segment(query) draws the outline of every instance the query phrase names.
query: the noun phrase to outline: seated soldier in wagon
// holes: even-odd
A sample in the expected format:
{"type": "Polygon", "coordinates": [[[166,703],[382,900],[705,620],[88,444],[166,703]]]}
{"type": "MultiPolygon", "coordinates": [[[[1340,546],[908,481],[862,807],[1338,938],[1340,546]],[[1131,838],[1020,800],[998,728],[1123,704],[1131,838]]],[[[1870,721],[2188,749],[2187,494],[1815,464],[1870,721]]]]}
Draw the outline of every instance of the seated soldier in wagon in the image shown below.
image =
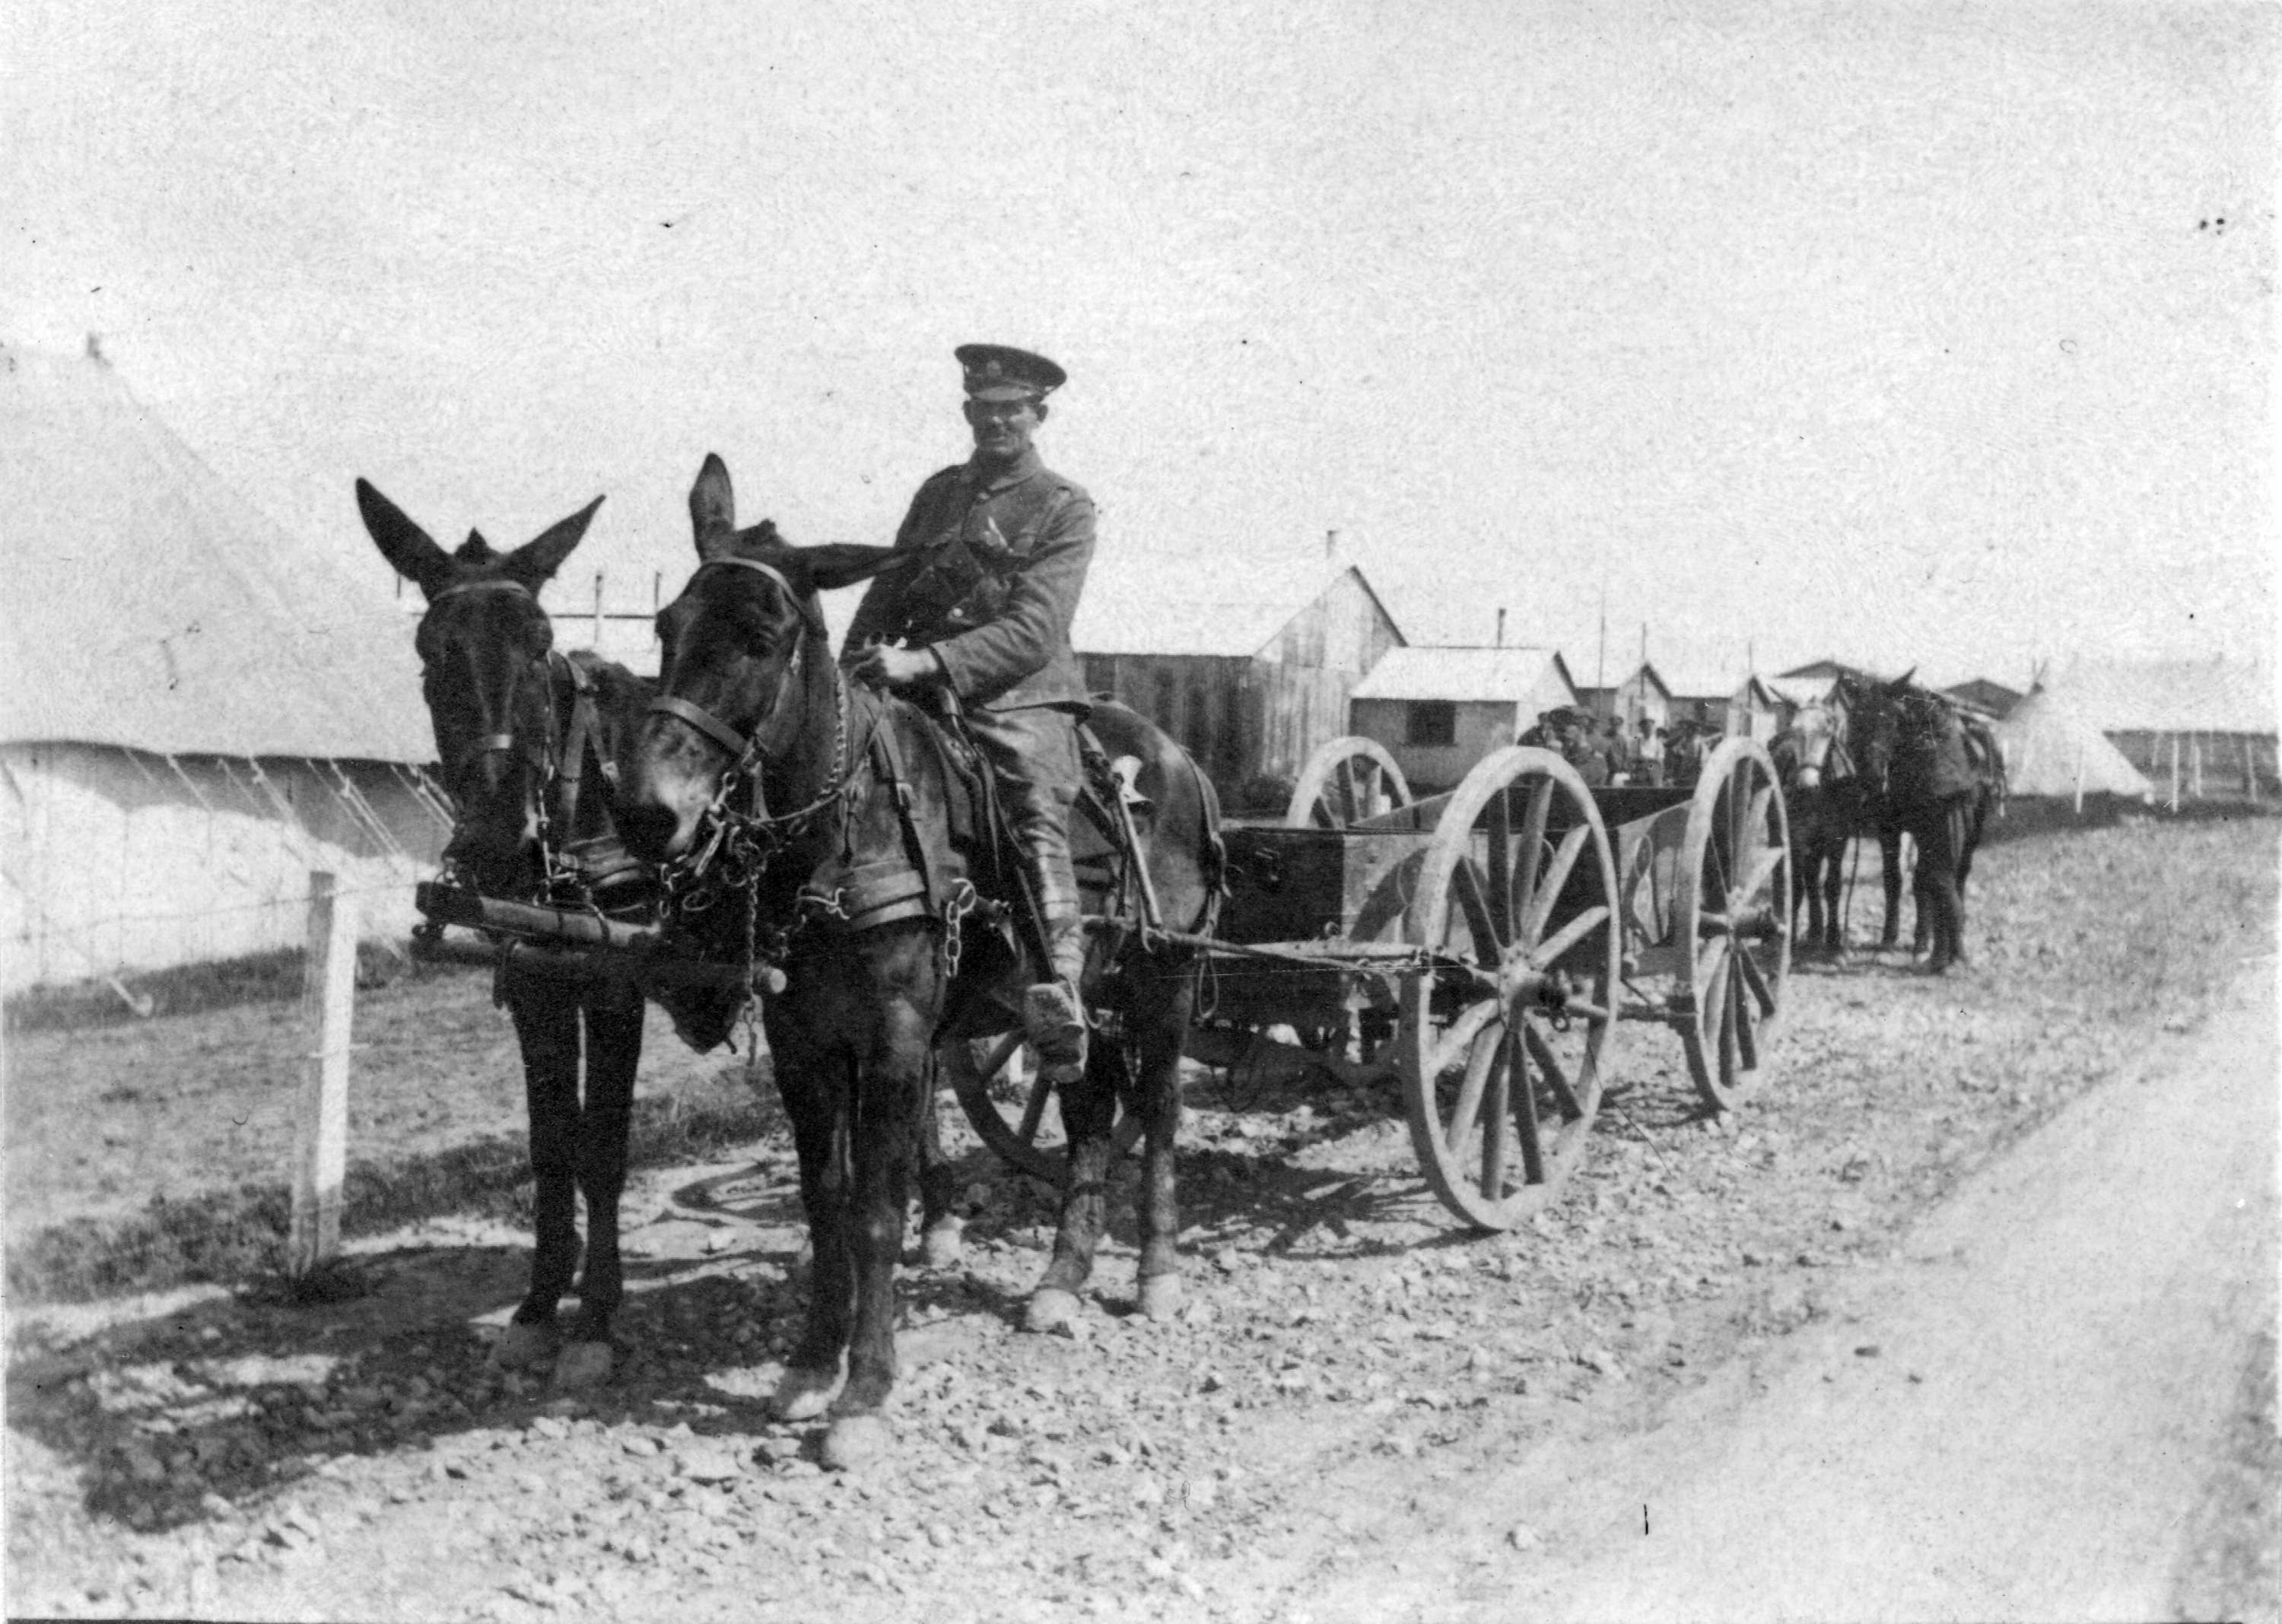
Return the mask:
{"type": "Polygon", "coordinates": [[[940,688],[957,696],[969,731],[1000,780],[1008,820],[1036,901],[1052,964],[1024,997],[1024,1032],[1039,1056],[1043,1081],[1068,1082],[1083,1068],[1086,1026],[1079,990],[1086,948],[1067,826],[1082,776],[1076,729],[1088,710],[1082,673],[1069,641],[1070,626],[1095,544],[1095,507],[1083,489],[1043,465],[1032,439],[1048,416],[1047,396],[1066,380],[1063,369],[1044,357],[1000,345],[959,346],[974,451],[966,462],[938,470],[920,486],[897,532],[896,548],[913,556],[884,571],[869,587],[847,633],[842,659],[854,677],[877,686],[912,692],[940,688]]]}

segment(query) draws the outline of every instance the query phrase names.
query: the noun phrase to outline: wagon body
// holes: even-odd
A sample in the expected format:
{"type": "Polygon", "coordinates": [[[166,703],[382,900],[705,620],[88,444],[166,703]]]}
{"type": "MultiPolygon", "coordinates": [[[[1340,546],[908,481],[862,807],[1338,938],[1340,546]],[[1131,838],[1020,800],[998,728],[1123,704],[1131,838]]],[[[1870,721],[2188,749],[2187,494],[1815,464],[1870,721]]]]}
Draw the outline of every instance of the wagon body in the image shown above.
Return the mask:
{"type": "Polygon", "coordinates": [[[1588,787],[1555,754],[1520,747],[1493,752],[1453,791],[1414,803],[1390,757],[1369,739],[1336,740],[1311,761],[1282,826],[1230,829],[1227,899],[1195,1053],[1226,1062],[1233,1033],[1254,1045],[1279,1027],[1330,1063],[1378,1065],[1400,1076],[1422,1165],[1446,1205],[1481,1227],[1507,1227],[1552,1197],[1577,1162],[1611,1073],[1617,1022],[1659,1023],[1678,1032],[1704,1103],[1725,1111],[1751,1091],[1789,964],[1788,826],[1772,762],[1749,740],[1724,745],[1693,787],[1588,787]]]}
{"type": "MultiPolygon", "coordinates": [[[[1405,936],[1421,870],[1454,792],[1409,804],[1339,829],[1254,825],[1227,830],[1227,891],[1215,936],[1229,946],[1286,949],[1294,959],[1228,958],[1215,967],[1208,1015],[1230,1024],[1261,1028],[1287,1024],[1301,1033],[1323,1033],[1349,1021],[1358,1008],[1394,1008],[1393,983],[1404,965],[1417,961],[1405,936]]],[[[1678,950],[1672,939],[1677,871],[1694,793],[1689,789],[1625,786],[1590,790],[1613,846],[1625,916],[1626,975],[1668,975],[1678,950]]],[[[1579,870],[1569,874],[1550,918],[1557,928],[1590,905],[1591,876],[1579,870]]],[[[1575,824],[1556,807],[1548,818],[1545,838],[1557,843],[1575,824]]],[[[1522,788],[1506,789],[1508,821],[1518,828],[1522,788]]],[[[1486,859],[1487,830],[1477,829],[1471,845],[1486,859]]]]}

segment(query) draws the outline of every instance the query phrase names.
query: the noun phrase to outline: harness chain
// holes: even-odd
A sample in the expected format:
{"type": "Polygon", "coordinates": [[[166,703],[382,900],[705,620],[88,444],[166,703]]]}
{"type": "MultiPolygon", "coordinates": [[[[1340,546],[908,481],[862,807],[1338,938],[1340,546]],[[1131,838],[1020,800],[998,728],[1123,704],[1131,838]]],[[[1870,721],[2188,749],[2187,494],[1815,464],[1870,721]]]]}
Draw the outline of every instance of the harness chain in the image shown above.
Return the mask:
{"type": "MultiPolygon", "coordinates": [[[[660,875],[670,917],[703,913],[714,905],[715,864],[726,859],[731,871],[719,876],[719,890],[742,892],[744,905],[745,1009],[749,1037],[761,991],[782,986],[780,969],[795,927],[771,926],[767,952],[762,952],[761,886],[773,856],[807,834],[822,812],[853,792],[857,781],[847,754],[850,704],[845,676],[833,668],[835,723],[829,777],[824,791],[805,805],[784,814],[767,814],[758,773],[762,753],[761,727],[747,736],[699,821],[704,833],[689,854],[665,866],[660,875]],[[730,804],[741,780],[757,810],[741,812],[730,804]]],[[[710,737],[727,732],[701,711],[683,700],[666,706],[662,698],[651,707],[690,721],[710,737]]]]}
{"type": "MultiPolygon", "coordinates": [[[[734,871],[719,881],[719,890],[741,890],[745,903],[746,1007],[749,1018],[765,979],[779,990],[792,935],[814,918],[848,919],[845,887],[827,895],[804,893],[796,900],[793,923],[768,927],[768,952],[762,952],[761,884],[773,855],[805,835],[819,813],[840,801],[844,822],[852,816],[860,775],[858,758],[869,760],[875,746],[884,746],[879,769],[893,789],[903,833],[913,854],[925,899],[935,890],[891,738],[876,718],[864,750],[851,753],[848,747],[850,701],[845,672],[833,664],[835,727],[827,784],[813,801],[788,814],[767,814],[757,771],[764,754],[763,735],[794,689],[790,681],[780,688],[770,716],[741,737],[701,707],[677,696],[659,695],[650,708],[677,718],[737,753],[699,821],[702,835],[688,855],[666,866],[659,878],[669,919],[703,913],[714,905],[710,880],[717,862],[726,857],[734,871]],[[730,805],[740,779],[746,781],[756,809],[748,814],[730,805]]],[[[982,904],[971,881],[961,875],[942,905],[940,959],[946,984],[957,975],[963,951],[963,921],[982,904]]],[[[1122,835],[1125,866],[1118,889],[1129,892],[1137,880],[1148,904],[1146,876],[1134,872],[1141,860],[1140,843],[1120,796],[1111,822],[1122,835]]],[[[730,556],[708,561],[749,569],[768,577],[797,603],[799,595],[780,572],[761,561],[730,556]]],[[[1144,946],[1156,924],[1153,907],[1144,905],[1144,946]]],[[[1207,917],[1216,907],[1220,885],[1215,883],[1207,917]]],[[[799,658],[813,645],[803,643],[799,658]]]]}

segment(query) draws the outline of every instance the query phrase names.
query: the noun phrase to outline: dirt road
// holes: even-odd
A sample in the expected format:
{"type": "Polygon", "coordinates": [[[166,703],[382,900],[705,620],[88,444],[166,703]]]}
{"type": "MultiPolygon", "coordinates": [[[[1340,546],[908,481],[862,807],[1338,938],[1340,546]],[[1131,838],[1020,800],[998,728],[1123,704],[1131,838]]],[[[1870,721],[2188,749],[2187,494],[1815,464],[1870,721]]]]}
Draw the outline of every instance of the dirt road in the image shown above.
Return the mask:
{"type": "MultiPolygon", "coordinates": [[[[1620,1447],[1556,1447],[1463,1496],[1478,1508],[1472,1537],[1493,1543],[1518,1522],[1546,1559],[1492,1607],[1456,1603],[1480,1552],[1460,1540],[1400,1580],[1355,1579],[1320,1597],[1319,1618],[1507,1616],[1558,1620],[2146,1620],[2194,1614],[2179,1587],[2216,1532],[2198,1508],[2228,1451],[2249,1364],[2272,1364],[2277,1283],[2277,1047],[2272,969],[2247,975],[2239,1000],[2186,1051],[2091,1093],[1974,1179],[1910,1234],[1899,1259],[1850,1278],[1824,1326],[1792,1338],[1763,1367],[1741,1366],[1620,1447]]],[[[2237,1527],[2270,1550],[2282,1534],[2237,1527]]]]}
{"type": "MultiPolygon", "coordinates": [[[[528,1273],[527,1218],[461,1209],[359,1239],[354,1296],[297,1306],[255,1279],[129,1299],[10,1305],[5,1474],[9,1609],[25,1614],[495,1620],[661,1619],[939,1624],[1103,1618],[1223,1624],[1449,1624],[1531,1619],[2282,1618],[2282,1451],[2271,1422],[2276,1152],[2273,847],[2265,828],[2120,828],[1994,853],[1977,921],[1978,968],[1939,980],[1869,953],[1802,967],[1785,1000],[1779,1065],[1754,1105],[1716,1121],[1698,1111],[1673,1044],[1642,1033],[1563,1201],[1509,1234],[1455,1228],[1423,1188],[1391,1089],[1246,1074],[1191,1077],[1181,1162],[1189,1310],[1168,1325],[1133,1313],[1131,1226],[1120,1222],[1074,1337],[1021,1334],[1021,1303],[1052,1242],[1044,1194],[973,1146],[960,1154],[969,1250],[960,1267],[906,1270],[894,1457],[861,1475],[823,1472],[814,1427],[776,1422],[763,1403],[800,1323],[799,1207],[788,1144],[772,1129],[714,1165],[648,1167],[626,1199],[630,1284],[617,1374],[602,1389],[565,1397],[485,1363],[528,1273]]],[[[180,1027],[145,1035],[140,1062],[159,1087],[180,1027]]]]}

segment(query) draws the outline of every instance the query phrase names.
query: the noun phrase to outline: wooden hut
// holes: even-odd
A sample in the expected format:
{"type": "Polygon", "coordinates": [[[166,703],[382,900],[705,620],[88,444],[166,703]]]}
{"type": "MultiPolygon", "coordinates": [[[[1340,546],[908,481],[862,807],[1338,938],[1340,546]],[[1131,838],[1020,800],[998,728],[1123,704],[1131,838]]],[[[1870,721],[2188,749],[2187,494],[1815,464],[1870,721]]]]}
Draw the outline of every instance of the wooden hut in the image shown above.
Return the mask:
{"type": "Polygon", "coordinates": [[[1970,710],[1986,717],[1993,722],[2004,719],[2025,696],[2022,693],[1990,680],[1977,678],[1947,687],[1942,692],[1970,710]]]}
{"type": "Polygon", "coordinates": [[[1073,626],[1073,644],[1083,661],[1088,688],[1150,716],[1197,757],[1231,811],[1279,811],[1303,763],[1316,747],[1346,730],[1349,693],[1389,650],[1403,646],[1403,634],[1359,567],[1329,559],[1307,569],[1281,571],[1230,556],[1209,560],[1110,556],[1098,561],[1073,626]]]}
{"type": "Polygon", "coordinates": [[[1390,650],[1355,688],[1349,702],[1347,731],[1374,738],[1388,750],[1416,791],[1427,794],[1454,786],[1489,751],[1512,743],[1547,711],[1580,705],[1579,691],[1561,655],[1548,649],[1517,647],[1405,647],[1390,650]]]}

